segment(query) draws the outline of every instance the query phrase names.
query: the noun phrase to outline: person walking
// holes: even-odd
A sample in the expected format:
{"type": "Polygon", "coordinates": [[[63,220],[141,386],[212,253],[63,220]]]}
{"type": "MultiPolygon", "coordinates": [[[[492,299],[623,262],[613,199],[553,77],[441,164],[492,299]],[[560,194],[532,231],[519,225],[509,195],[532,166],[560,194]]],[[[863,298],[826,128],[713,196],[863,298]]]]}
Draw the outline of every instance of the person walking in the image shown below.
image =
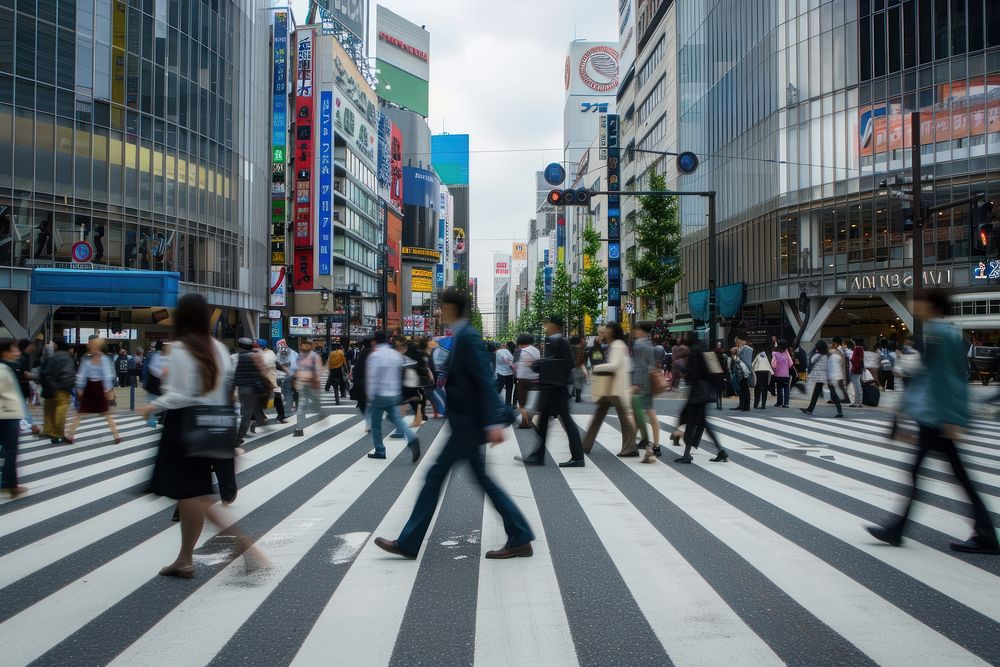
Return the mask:
{"type": "Polygon", "coordinates": [[[365,417],[366,425],[366,432],[370,432],[370,418],[369,407],[366,395],[366,365],[373,348],[373,339],[366,336],[362,343],[363,348],[359,352],[356,359],[351,365],[351,378],[352,382],[349,394],[351,399],[356,401],[356,408],[365,417]]]}
{"type": "Polygon", "coordinates": [[[311,411],[322,416],[322,409],[318,394],[321,384],[321,369],[322,361],[319,355],[315,352],[311,341],[303,340],[299,345],[299,354],[295,376],[295,385],[299,394],[299,401],[296,420],[296,427],[293,434],[294,437],[303,437],[307,413],[311,411]]]}
{"type": "Polygon", "coordinates": [[[863,343],[857,340],[852,350],[849,361],[850,365],[850,379],[853,395],[853,401],[849,407],[858,408],[863,407],[862,396],[862,378],[865,368],[864,359],[865,355],[863,343]]]}
{"type": "Polygon", "coordinates": [[[238,444],[242,444],[250,430],[260,408],[260,398],[265,394],[266,382],[259,366],[259,362],[253,350],[254,342],[250,338],[242,337],[237,341],[238,351],[232,358],[234,369],[233,384],[237,393],[240,409],[240,422],[238,432],[238,444]]]}
{"type": "Polygon", "coordinates": [[[680,382],[686,371],[687,359],[690,353],[690,347],[684,343],[683,337],[677,344],[672,347],[671,364],[672,362],[671,385],[671,390],[678,390],[680,382]]]}
{"type": "Polygon", "coordinates": [[[773,369],[767,357],[766,351],[761,350],[754,359],[751,368],[755,378],[753,394],[754,400],[753,409],[765,409],[773,369]]]}
{"type": "Polygon", "coordinates": [[[515,457],[516,460],[522,460],[527,465],[542,465],[545,461],[545,450],[550,418],[559,419],[568,436],[570,452],[570,460],[559,463],[559,467],[584,467],[585,463],[579,431],[571,416],[569,408],[569,388],[572,383],[572,370],[575,364],[574,354],[563,333],[563,320],[561,316],[552,315],[544,320],[543,325],[547,336],[544,355],[538,363],[539,373],[538,390],[541,394],[538,432],[540,441],[534,452],[525,458],[515,457]]]}
{"type": "Polygon", "coordinates": [[[0,344],[0,397],[0,454],[4,459],[0,481],[0,487],[12,498],[16,498],[27,493],[27,488],[18,484],[17,472],[18,442],[20,431],[20,423],[27,411],[25,398],[20,388],[15,368],[20,368],[21,351],[15,339],[1,339],[0,344]]]}
{"type": "Polygon", "coordinates": [[[587,383],[588,376],[587,365],[587,350],[585,338],[575,337],[570,342],[574,354],[575,366],[572,372],[573,378],[573,396],[576,403],[582,402],[582,394],[583,388],[587,383]]]}
{"type": "Polygon", "coordinates": [[[436,462],[430,468],[411,515],[396,541],[377,537],[374,544],[387,552],[410,559],[417,557],[436,510],[444,481],[452,467],[458,462],[467,461],[472,469],[477,481],[501,517],[508,541],[500,548],[486,552],[486,558],[499,559],[531,556],[534,535],[524,516],[512,500],[486,473],[483,441],[495,445],[504,441],[504,428],[512,422],[512,414],[500,401],[489,373],[489,365],[480,334],[467,321],[468,296],[451,287],[443,293],[440,306],[442,323],[454,331],[453,361],[447,381],[447,417],[451,430],[451,434],[436,462]]]}
{"type": "Polygon", "coordinates": [[[334,343],[327,360],[328,373],[324,391],[329,392],[332,386],[334,389],[335,404],[339,407],[341,399],[347,399],[346,383],[347,381],[347,374],[349,370],[344,352],[339,344],[334,343]]]}
{"type": "Polygon", "coordinates": [[[512,405],[513,401],[514,375],[514,367],[513,350],[515,347],[514,342],[510,341],[505,345],[498,348],[495,354],[495,359],[497,382],[497,393],[504,392],[505,398],[505,405],[512,405]]]}
{"type": "Polygon", "coordinates": [[[845,380],[848,368],[842,348],[843,343],[841,337],[834,337],[828,354],[827,379],[831,397],[837,411],[836,417],[843,418],[842,403],[848,400],[845,380]]]}
{"type": "Polygon", "coordinates": [[[714,402],[717,383],[712,377],[721,372],[715,353],[704,351],[700,344],[696,342],[692,345],[688,360],[686,375],[690,389],[688,397],[679,417],[677,426],[671,438],[675,446],[683,438],[685,445],[684,454],[676,459],[674,463],[687,464],[694,462],[691,453],[692,448],[699,448],[703,435],[707,433],[717,446],[717,455],[710,462],[728,462],[728,455],[716,434],[711,432],[707,418],[707,405],[714,402]],[[681,425],[686,426],[682,432],[681,425]]]}
{"type": "Polygon", "coordinates": [[[262,394],[260,402],[260,413],[266,410],[269,402],[273,400],[277,415],[277,421],[284,425],[287,421],[283,399],[277,376],[277,354],[268,347],[267,339],[257,338],[256,345],[263,377],[269,389],[262,394]]]}
{"type": "MultiPolygon", "coordinates": [[[[172,315],[173,329],[170,346],[170,369],[163,383],[163,394],[136,411],[146,418],[157,412],[165,412],[163,428],[150,484],[150,493],[176,499],[181,531],[181,545],[176,559],[159,571],[159,575],[186,578],[195,577],[193,553],[207,519],[228,535],[236,538],[242,551],[259,565],[265,565],[267,560],[248,538],[227,522],[214,504],[212,477],[214,459],[186,457],[184,449],[185,408],[202,405],[209,406],[232,405],[232,394],[227,382],[231,361],[224,345],[210,336],[211,308],[201,294],[189,293],[180,298],[172,315]]],[[[224,485],[225,475],[217,471],[220,488],[224,485]]]]}
{"type": "Polygon", "coordinates": [[[631,401],[631,360],[622,328],[617,322],[608,322],[602,330],[604,337],[609,343],[606,362],[593,367],[593,373],[597,376],[606,376],[609,381],[608,393],[596,399],[596,408],[583,441],[584,453],[590,453],[599,430],[603,424],[609,408],[614,407],[619,418],[622,437],[622,447],[617,457],[639,457],[635,440],[636,431],[629,408],[631,401]]]}
{"type": "Polygon", "coordinates": [[[736,378],[738,382],[736,388],[739,395],[739,406],[730,410],[750,411],[750,389],[755,386],[755,375],[750,371],[753,361],[753,349],[749,346],[746,334],[742,332],[736,335],[736,347],[734,353],[734,361],[738,361],[736,365],[736,378]]]}
{"type": "MultiPolygon", "coordinates": [[[[825,340],[818,340],[815,346],[815,351],[808,364],[808,378],[813,387],[810,402],[807,408],[799,408],[805,414],[812,414],[823,393],[824,387],[830,386],[828,379],[828,372],[829,364],[828,357],[829,347],[825,340]]],[[[831,394],[835,393],[831,385],[831,394]]]]}
{"type": "Polygon", "coordinates": [[[35,349],[34,342],[27,339],[21,339],[16,343],[20,354],[18,362],[10,367],[15,374],[21,394],[24,399],[24,421],[30,426],[32,434],[36,436],[42,436],[42,429],[34,422],[29,405],[31,394],[31,381],[34,376],[32,372],[32,361],[31,357],[35,349]]]}
{"type": "Polygon", "coordinates": [[[636,322],[633,328],[632,370],[632,409],[638,431],[642,434],[639,448],[647,450],[642,463],[653,463],[661,454],[659,437],[660,433],[658,419],[653,406],[653,374],[658,373],[662,375],[656,353],[656,349],[650,339],[651,322],[636,322]],[[650,440],[650,429],[653,433],[650,440]]]}
{"type": "Polygon", "coordinates": [[[406,424],[399,411],[399,406],[403,401],[402,375],[407,358],[387,343],[387,336],[385,330],[377,330],[374,335],[375,347],[365,362],[365,387],[367,401],[370,409],[371,435],[374,451],[368,454],[368,458],[377,459],[387,459],[383,438],[382,421],[387,417],[398,433],[402,433],[412,454],[412,461],[416,462],[420,455],[420,443],[414,431],[406,424]]]}
{"type": "Polygon", "coordinates": [[[776,407],[789,408],[790,378],[794,370],[794,361],[790,353],[785,339],[779,339],[774,350],[770,363],[774,373],[774,379],[776,390],[776,407]]]}
{"type": "Polygon", "coordinates": [[[42,388],[44,421],[41,435],[49,437],[52,444],[57,444],[65,439],[65,430],[68,410],[71,400],[71,391],[75,388],[76,378],[75,364],[67,349],[68,345],[62,338],[54,340],[44,353],[45,357],[38,373],[42,388]]]}
{"type": "Polygon", "coordinates": [[[951,304],[946,292],[928,289],[914,299],[914,316],[924,321],[923,365],[909,381],[906,391],[909,412],[918,423],[919,432],[916,455],[911,467],[911,485],[902,509],[897,518],[885,524],[867,527],[868,532],[877,540],[899,547],[918,486],[920,468],[927,455],[932,452],[942,453],[948,461],[957,480],[967,495],[972,506],[975,532],[967,541],[950,543],[953,550],[969,553],[1000,554],[1000,544],[988,510],[970,478],[954,443],[969,420],[969,397],[964,343],[959,329],[945,319],[951,312],[951,304]]]}
{"type": "MultiPolygon", "coordinates": [[[[166,369],[164,353],[164,342],[159,340],[154,345],[153,350],[146,356],[146,360],[144,366],[144,372],[143,387],[148,397],[156,397],[162,395],[162,384],[166,369]]],[[[155,427],[159,421],[157,417],[151,417],[148,421],[149,427],[155,427]]]]}
{"type": "Polygon", "coordinates": [[[117,355],[114,362],[114,369],[117,374],[117,386],[123,388],[129,386],[130,374],[130,368],[133,367],[134,362],[127,352],[124,348],[119,348],[117,355]]]}
{"type": "Polygon", "coordinates": [[[531,416],[526,409],[526,405],[529,392],[537,388],[539,374],[535,369],[535,365],[541,357],[541,353],[534,345],[534,338],[531,334],[521,333],[517,339],[518,351],[516,357],[515,372],[517,384],[516,395],[521,417],[521,423],[517,428],[526,429],[531,428],[531,416]]]}
{"type": "Polygon", "coordinates": [[[115,378],[113,366],[104,352],[105,340],[100,338],[91,338],[88,342],[88,354],[81,363],[76,378],[76,388],[80,395],[80,406],[71,424],[66,430],[66,435],[63,439],[67,444],[72,442],[84,414],[97,414],[104,417],[110,428],[115,444],[122,443],[115,421],[110,412],[109,402],[114,396],[114,386],[115,378]]]}
{"type": "Polygon", "coordinates": [[[291,414],[296,411],[297,393],[294,386],[294,379],[297,368],[298,353],[290,348],[284,338],[277,341],[276,367],[279,376],[283,373],[283,377],[277,377],[280,382],[280,387],[284,406],[287,414],[291,414]]]}

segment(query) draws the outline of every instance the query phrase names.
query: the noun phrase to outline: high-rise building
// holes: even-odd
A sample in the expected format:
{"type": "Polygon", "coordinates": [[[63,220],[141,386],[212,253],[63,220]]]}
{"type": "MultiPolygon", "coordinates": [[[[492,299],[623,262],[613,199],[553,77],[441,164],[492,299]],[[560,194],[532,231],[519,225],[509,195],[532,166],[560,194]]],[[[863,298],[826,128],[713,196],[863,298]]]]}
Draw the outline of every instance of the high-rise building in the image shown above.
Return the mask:
{"type": "Polygon", "coordinates": [[[494,271],[493,276],[494,300],[494,331],[499,330],[510,318],[510,284],[512,279],[511,274],[511,254],[493,254],[494,271]]]}
{"type": "MultiPolygon", "coordinates": [[[[882,337],[899,339],[913,326],[907,298],[915,281],[954,289],[956,325],[990,339],[1000,327],[997,246],[980,247],[968,205],[948,209],[926,220],[917,252],[923,253],[923,275],[913,276],[912,185],[911,112],[920,112],[922,183],[916,187],[924,206],[940,205],[981,192],[990,202],[1000,198],[1000,9],[995,2],[937,2],[907,0],[894,2],[834,2],[815,7],[794,3],[677,3],[678,95],[678,144],[703,156],[697,173],[677,179],[682,190],[717,190],[717,258],[720,314],[733,329],[746,328],[755,336],[802,337],[804,349],[821,336],[842,335],[872,343],[882,337]]],[[[682,198],[684,277],[681,284],[682,306],[698,319],[707,318],[707,255],[706,202],[697,197],[682,198]]]]}
{"type": "MultiPolygon", "coordinates": [[[[267,307],[267,272],[252,269],[269,265],[269,123],[271,55],[269,49],[270,4],[254,0],[219,0],[211,4],[99,0],[91,2],[0,3],[0,260],[0,322],[9,334],[34,335],[48,322],[55,335],[81,329],[124,340],[166,338],[170,314],[159,307],[130,307],[139,301],[118,300],[107,289],[86,289],[101,269],[162,272],[163,281],[179,280],[179,291],[202,293],[220,312],[220,336],[258,335],[257,316],[267,307]],[[30,297],[35,267],[72,271],[64,277],[80,290],[75,309],[39,307],[30,297]]],[[[137,277],[123,286],[126,291],[137,284],[137,277]]]]}
{"type": "Polygon", "coordinates": [[[469,135],[461,134],[444,134],[432,136],[432,159],[433,167],[453,199],[453,236],[452,240],[453,270],[469,275],[470,217],[469,184],[469,135]]]}
{"type": "Polygon", "coordinates": [[[378,4],[376,12],[376,67],[379,81],[377,91],[380,97],[390,104],[413,111],[426,118],[429,112],[430,34],[424,28],[409,21],[378,4]]]}

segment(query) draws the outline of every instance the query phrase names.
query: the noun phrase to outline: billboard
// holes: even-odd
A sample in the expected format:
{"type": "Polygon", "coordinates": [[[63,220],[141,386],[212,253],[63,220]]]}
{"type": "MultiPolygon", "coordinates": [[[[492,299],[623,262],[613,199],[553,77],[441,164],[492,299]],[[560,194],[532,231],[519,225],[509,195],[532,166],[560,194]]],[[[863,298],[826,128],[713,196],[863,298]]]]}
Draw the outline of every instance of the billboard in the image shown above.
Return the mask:
{"type": "Polygon", "coordinates": [[[378,72],[378,90],[379,96],[393,103],[417,113],[426,118],[429,111],[429,65],[430,35],[426,30],[379,5],[376,14],[376,68],[378,72]]]}
{"type": "Polygon", "coordinates": [[[340,44],[335,39],[329,39],[333,53],[334,85],[334,119],[337,130],[345,139],[354,152],[359,155],[369,168],[376,170],[376,166],[379,114],[377,97],[352,60],[340,44]]]}
{"type": "Polygon", "coordinates": [[[391,201],[396,205],[397,209],[402,209],[403,203],[403,168],[402,164],[403,156],[403,136],[399,127],[393,123],[391,125],[390,138],[390,172],[389,195],[391,201]]]}
{"type": "Polygon", "coordinates": [[[637,36],[635,32],[635,0],[619,0],[618,15],[619,36],[618,49],[620,55],[619,72],[626,75],[635,62],[637,49],[637,36]]]}
{"type": "Polygon", "coordinates": [[[321,0],[317,4],[361,40],[366,41],[367,32],[368,4],[367,0],[321,0]]]}
{"type": "Polygon", "coordinates": [[[271,264],[285,265],[286,200],[287,128],[288,124],[287,111],[287,87],[288,15],[286,11],[279,11],[274,14],[273,26],[272,75],[272,215],[271,264]]]}
{"type": "Polygon", "coordinates": [[[319,206],[318,229],[319,242],[318,253],[318,275],[331,276],[332,268],[333,225],[333,189],[332,185],[333,167],[333,92],[323,90],[320,95],[319,127],[320,131],[319,146],[319,183],[318,194],[319,206]]]}
{"type": "Polygon", "coordinates": [[[402,168],[403,178],[403,204],[412,205],[436,210],[439,204],[439,184],[437,176],[433,172],[420,168],[407,166],[402,168]]]}
{"type": "MultiPolygon", "coordinates": [[[[609,307],[617,308],[621,306],[621,219],[619,194],[609,194],[607,202],[608,240],[607,260],[608,270],[608,294],[607,303],[609,307]]],[[[609,114],[601,117],[601,129],[606,138],[608,192],[613,193],[620,191],[620,149],[619,116],[615,114],[609,114]]]]}
{"type": "Polygon", "coordinates": [[[621,69],[617,42],[593,42],[577,41],[570,44],[569,54],[565,62],[564,82],[567,95],[615,94],[619,85],[621,69]]]}
{"type": "MultiPolygon", "coordinates": [[[[980,79],[955,81],[937,86],[934,104],[921,108],[921,144],[926,146],[938,142],[983,135],[1000,131],[1000,74],[980,79]]],[[[883,104],[860,106],[857,142],[859,156],[871,156],[877,153],[911,147],[911,135],[908,122],[909,112],[899,104],[883,104]]]]}
{"type": "Polygon", "coordinates": [[[522,242],[515,242],[512,247],[512,261],[527,261],[527,244],[522,242]]]}
{"type": "Polygon", "coordinates": [[[510,277],[510,259],[507,257],[495,257],[494,260],[495,269],[494,274],[495,277],[510,277]]]}
{"type": "Polygon", "coordinates": [[[432,268],[416,266],[410,267],[411,279],[411,291],[421,293],[429,293],[433,291],[434,277],[434,271],[432,268]]]}
{"type": "Polygon", "coordinates": [[[469,185],[469,134],[443,134],[441,135],[433,135],[431,139],[432,161],[433,166],[444,185],[469,185]]]}
{"type": "Polygon", "coordinates": [[[386,115],[380,112],[379,114],[378,133],[377,180],[380,188],[388,189],[391,175],[391,155],[390,151],[391,135],[391,128],[392,124],[386,115]]]}
{"type": "MultiPolygon", "coordinates": [[[[298,256],[298,249],[312,248],[311,218],[312,214],[311,189],[311,175],[313,136],[313,33],[310,29],[297,32],[295,108],[295,177],[293,243],[298,256]]],[[[296,267],[302,265],[296,256],[296,267]]]]}
{"type": "Polygon", "coordinates": [[[269,305],[272,307],[283,307],[287,305],[286,272],[286,267],[282,266],[271,266],[270,273],[269,305]]]}

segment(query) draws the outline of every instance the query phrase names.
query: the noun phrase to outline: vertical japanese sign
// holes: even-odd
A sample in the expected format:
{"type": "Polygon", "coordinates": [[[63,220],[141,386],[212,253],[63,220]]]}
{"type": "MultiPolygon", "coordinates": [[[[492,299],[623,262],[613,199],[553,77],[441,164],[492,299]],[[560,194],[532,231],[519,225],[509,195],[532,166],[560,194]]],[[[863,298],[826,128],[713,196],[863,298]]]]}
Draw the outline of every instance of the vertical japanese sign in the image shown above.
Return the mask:
{"type": "Polygon", "coordinates": [[[279,11],[274,14],[273,34],[272,84],[272,216],[271,264],[284,266],[286,262],[285,249],[286,215],[287,111],[287,64],[288,30],[287,12],[279,11]]]}
{"type": "Polygon", "coordinates": [[[618,114],[609,114],[602,117],[601,126],[606,131],[607,143],[607,161],[608,197],[608,306],[618,309],[621,305],[621,240],[620,187],[620,151],[619,118],[618,114]]]}
{"type": "Polygon", "coordinates": [[[311,218],[312,214],[311,179],[313,128],[313,30],[302,30],[298,34],[295,83],[295,196],[293,232],[295,253],[293,268],[294,286],[299,290],[314,288],[312,271],[313,265],[311,218]]]}
{"type": "Polygon", "coordinates": [[[333,165],[333,93],[329,91],[321,91],[320,98],[319,127],[320,131],[319,148],[319,221],[318,225],[319,243],[319,260],[318,275],[331,275],[332,259],[333,227],[332,223],[333,209],[332,177],[333,165]]]}
{"type": "Polygon", "coordinates": [[[557,216],[556,237],[556,258],[558,263],[565,263],[566,259],[565,255],[566,249],[566,220],[565,215],[560,214],[557,216]]]}
{"type": "Polygon", "coordinates": [[[403,204],[403,137],[401,129],[393,123],[390,129],[390,183],[389,188],[390,199],[394,204],[398,210],[402,210],[403,204]]]}
{"type": "Polygon", "coordinates": [[[435,286],[439,289],[443,289],[445,284],[445,275],[444,264],[446,256],[447,196],[447,191],[439,193],[439,204],[438,211],[439,215],[438,224],[438,231],[436,248],[440,255],[440,259],[435,268],[435,286]]]}

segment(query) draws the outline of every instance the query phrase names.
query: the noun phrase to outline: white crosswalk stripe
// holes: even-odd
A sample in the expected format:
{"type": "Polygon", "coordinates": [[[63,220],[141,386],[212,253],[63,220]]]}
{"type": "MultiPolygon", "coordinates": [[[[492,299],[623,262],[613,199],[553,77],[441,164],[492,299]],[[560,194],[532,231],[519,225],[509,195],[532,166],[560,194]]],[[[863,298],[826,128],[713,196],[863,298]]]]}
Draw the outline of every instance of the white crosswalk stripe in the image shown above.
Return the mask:
{"type": "MultiPolygon", "coordinates": [[[[753,414],[735,417],[709,412],[730,463],[710,463],[706,452],[696,451],[694,465],[674,465],[668,427],[662,429],[664,457],[653,465],[615,457],[621,442],[616,420],[607,421],[583,469],[556,468],[552,462],[569,459],[567,437],[558,423],[549,427],[548,466],[525,468],[512,457],[536,445],[534,432],[509,430],[507,443],[487,451],[488,470],[521,508],[536,534],[533,558],[479,562],[473,580],[456,576],[454,588],[437,592],[456,613],[470,619],[464,660],[478,665],[590,663],[594,639],[622,649],[622,664],[638,662],[635,656],[667,655],[674,664],[763,664],[873,661],[880,664],[979,664],[1000,662],[1000,557],[956,555],[946,542],[969,536],[971,510],[946,461],[929,460],[903,549],[874,543],[862,527],[898,510],[909,482],[910,446],[886,440],[887,423],[867,414],[843,420],[753,414]],[[566,526],[566,516],[581,516],[584,524],[566,526]],[[616,616],[629,607],[642,618],[616,616]]],[[[390,557],[374,545],[373,536],[395,538],[409,516],[425,474],[451,434],[441,419],[419,428],[425,454],[414,466],[402,441],[386,438],[387,460],[367,459],[371,440],[353,403],[322,394],[326,417],[311,419],[304,438],[293,437],[294,420],[261,428],[238,461],[239,497],[224,515],[254,536],[272,563],[251,573],[216,528],[206,525],[196,553],[197,576],[193,581],[156,577],[157,568],[171,560],[181,537],[168,516],[174,502],[141,493],[154,461],[159,432],[129,414],[117,419],[125,441],[115,446],[104,422],[85,421],[72,446],[25,438],[19,468],[30,494],[0,503],[0,636],[5,664],[201,665],[259,659],[270,664],[405,664],[405,619],[431,608],[419,585],[422,570],[458,562],[427,557],[451,548],[433,523],[417,561],[390,557]]],[[[994,518],[1000,511],[1000,426],[986,421],[971,424],[959,449],[994,518]]],[[[505,542],[503,523],[486,498],[464,537],[481,555],[505,542]]],[[[462,496],[442,493],[441,512],[462,496]]],[[[447,484],[471,484],[463,471],[447,484]]],[[[590,416],[573,417],[582,430],[590,416]]]]}

